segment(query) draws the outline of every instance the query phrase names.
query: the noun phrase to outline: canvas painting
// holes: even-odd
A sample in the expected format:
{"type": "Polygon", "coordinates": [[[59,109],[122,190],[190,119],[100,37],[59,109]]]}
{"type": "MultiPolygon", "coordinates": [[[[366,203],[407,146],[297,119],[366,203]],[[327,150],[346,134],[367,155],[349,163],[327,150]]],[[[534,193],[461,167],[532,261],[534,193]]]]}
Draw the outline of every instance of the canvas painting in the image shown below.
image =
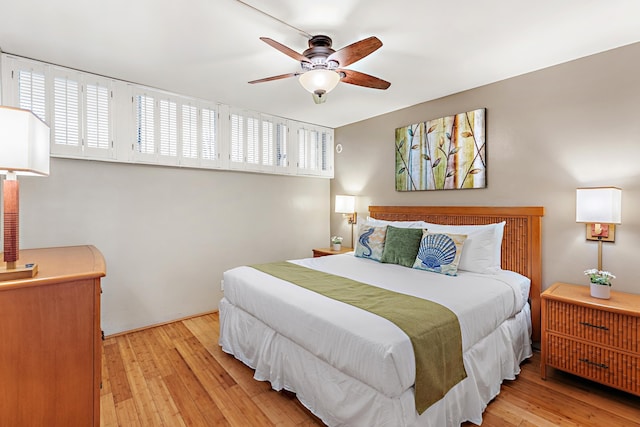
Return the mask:
{"type": "Polygon", "coordinates": [[[395,152],[396,162],[395,171],[396,191],[407,191],[486,188],[486,172],[485,109],[483,108],[395,129],[395,152]]]}

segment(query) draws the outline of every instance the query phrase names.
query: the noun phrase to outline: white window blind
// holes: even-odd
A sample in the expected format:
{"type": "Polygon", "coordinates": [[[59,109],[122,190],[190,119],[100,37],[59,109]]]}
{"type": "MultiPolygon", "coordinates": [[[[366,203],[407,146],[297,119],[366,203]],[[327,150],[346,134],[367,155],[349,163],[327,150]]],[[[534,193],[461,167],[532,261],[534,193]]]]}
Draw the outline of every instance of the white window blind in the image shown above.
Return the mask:
{"type": "Polygon", "coordinates": [[[155,152],[154,114],[154,100],[152,97],[144,95],[137,95],[135,100],[136,104],[136,151],[140,153],[151,154],[155,152]]]}
{"type": "Polygon", "coordinates": [[[18,90],[19,106],[20,108],[30,110],[43,121],[47,122],[46,109],[45,84],[45,77],[43,73],[38,73],[34,71],[26,70],[20,70],[18,73],[18,90]]]}
{"type": "Polygon", "coordinates": [[[288,167],[287,146],[287,138],[288,130],[286,125],[280,123],[276,125],[276,139],[275,143],[276,151],[276,166],[281,167],[288,167]]]}
{"type": "Polygon", "coordinates": [[[110,148],[110,142],[111,138],[110,131],[110,119],[109,90],[108,88],[99,84],[90,83],[86,85],[85,89],[86,115],[86,143],[88,148],[105,150],[110,148]]]}
{"type": "Polygon", "coordinates": [[[318,164],[319,136],[319,132],[314,130],[315,131],[310,131],[310,140],[309,163],[309,167],[312,169],[318,169],[318,164]]]}
{"type": "Polygon", "coordinates": [[[198,143],[197,138],[198,134],[197,115],[197,109],[195,106],[187,105],[182,105],[182,156],[186,158],[196,159],[198,156],[198,143]]]}
{"type": "Polygon", "coordinates": [[[201,109],[202,121],[202,160],[214,160],[218,159],[217,132],[216,133],[217,125],[217,116],[216,111],[206,108],[201,109]]]}
{"type": "Polygon", "coordinates": [[[260,149],[259,140],[259,119],[251,117],[247,117],[247,157],[246,162],[250,164],[259,164],[260,149]]]}
{"type": "Polygon", "coordinates": [[[320,154],[320,169],[323,171],[327,171],[329,166],[329,161],[328,157],[329,153],[329,143],[328,136],[326,132],[321,132],[320,135],[321,139],[319,156],[320,154]]]}
{"type": "Polygon", "coordinates": [[[262,121],[262,164],[266,166],[274,166],[274,146],[273,123],[270,121],[262,121]]]}
{"type": "Polygon", "coordinates": [[[159,143],[160,155],[174,157],[177,155],[177,143],[178,139],[177,132],[177,106],[175,102],[164,99],[163,98],[159,103],[159,113],[160,141],[159,143]]]}
{"type": "Polygon", "coordinates": [[[54,77],[53,104],[53,135],[54,144],[80,148],[80,120],[79,83],[66,77],[54,77]]]}
{"type": "Polygon", "coordinates": [[[230,158],[231,162],[235,162],[240,163],[244,161],[244,116],[237,114],[231,114],[231,149],[230,158]]]}

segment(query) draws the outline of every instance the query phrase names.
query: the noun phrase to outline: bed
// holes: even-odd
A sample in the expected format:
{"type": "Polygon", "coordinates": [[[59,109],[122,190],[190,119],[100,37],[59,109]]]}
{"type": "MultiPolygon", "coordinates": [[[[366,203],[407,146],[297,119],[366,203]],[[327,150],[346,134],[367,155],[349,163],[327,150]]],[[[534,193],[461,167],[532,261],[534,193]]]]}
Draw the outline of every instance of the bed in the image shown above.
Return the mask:
{"type": "Polygon", "coordinates": [[[499,270],[488,274],[476,271],[459,270],[455,277],[347,254],[290,261],[289,265],[333,275],[413,297],[434,301],[452,311],[458,318],[461,337],[462,360],[466,377],[445,391],[442,398],[432,403],[422,412],[417,410],[416,354],[407,334],[387,319],[301,287],[252,267],[243,266],[224,272],[225,295],[220,304],[220,344],[221,348],[255,370],[254,379],[270,382],[273,389],[291,391],[313,413],[330,426],[384,426],[395,427],[458,426],[466,420],[480,425],[485,407],[499,392],[503,379],[514,379],[523,360],[531,356],[531,339],[539,340],[541,269],[540,236],[543,207],[468,207],[370,206],[369,216],[393,232],[409,223],[419,223],[414,227],[438,230],[436,224],[454,226],[471,225],[491,227],[504,222],[501,229],[502,243],[498,248],[499,270]]]}

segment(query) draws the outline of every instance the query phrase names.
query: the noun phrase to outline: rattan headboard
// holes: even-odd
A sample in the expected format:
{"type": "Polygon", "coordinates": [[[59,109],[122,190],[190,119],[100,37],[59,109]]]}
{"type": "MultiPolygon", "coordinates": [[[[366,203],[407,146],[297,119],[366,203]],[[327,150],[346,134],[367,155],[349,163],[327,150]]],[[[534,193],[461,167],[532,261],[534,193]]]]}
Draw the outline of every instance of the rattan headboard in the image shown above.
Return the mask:
{"type": "Polygon", "coordinates": [[[533,328],[532,338],[535,342],[540,340],[540,299],[542,275],[541,262],[541,220],[544,213],[544,207],[470,207],[456,206],[452,207],[440,206],[369,206],[369,215],[374,218],[395,221],[420,220],[434,223],[447,224],[486,224],[506,221],[503,240],[501,265],[503,269],[512,270],[530,278],[531,282],[530,296],[533,328]]]}

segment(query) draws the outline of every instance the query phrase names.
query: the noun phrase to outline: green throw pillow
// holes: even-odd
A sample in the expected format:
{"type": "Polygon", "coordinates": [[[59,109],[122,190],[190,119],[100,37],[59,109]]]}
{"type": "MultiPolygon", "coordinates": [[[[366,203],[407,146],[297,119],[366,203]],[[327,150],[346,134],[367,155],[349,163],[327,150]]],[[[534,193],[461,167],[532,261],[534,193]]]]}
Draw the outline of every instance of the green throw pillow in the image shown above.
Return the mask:
{"type": "Polygon", "coordinates": [[[387,228],[385,243],[383,253],[381,259],[381,263],[391,263],[400,265],[411,268],[415,262],[423,232],[421,228],[400,228],[389,226],[387,228]]]}

